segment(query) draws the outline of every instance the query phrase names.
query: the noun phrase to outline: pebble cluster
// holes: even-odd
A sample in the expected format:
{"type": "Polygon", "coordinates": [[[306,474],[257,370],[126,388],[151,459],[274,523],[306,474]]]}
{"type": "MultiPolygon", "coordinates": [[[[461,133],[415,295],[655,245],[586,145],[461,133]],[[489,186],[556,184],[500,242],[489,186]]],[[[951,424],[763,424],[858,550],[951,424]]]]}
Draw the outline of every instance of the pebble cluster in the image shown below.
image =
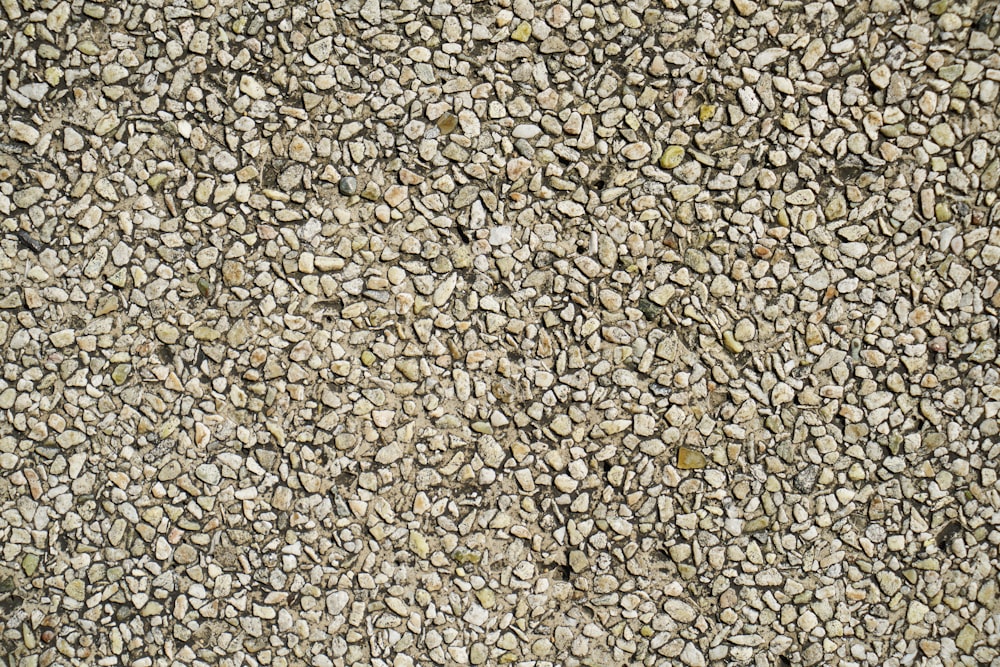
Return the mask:
{"type": "Polygon", "coordinates": [[[429,0],[213,1],[0,0],[0,665],[26,667],[61,665],[377,666],[448,665],[1000,665],[1000,421],[1000,201],[1000,11],[996,0],[625,0],[429,0]]]}

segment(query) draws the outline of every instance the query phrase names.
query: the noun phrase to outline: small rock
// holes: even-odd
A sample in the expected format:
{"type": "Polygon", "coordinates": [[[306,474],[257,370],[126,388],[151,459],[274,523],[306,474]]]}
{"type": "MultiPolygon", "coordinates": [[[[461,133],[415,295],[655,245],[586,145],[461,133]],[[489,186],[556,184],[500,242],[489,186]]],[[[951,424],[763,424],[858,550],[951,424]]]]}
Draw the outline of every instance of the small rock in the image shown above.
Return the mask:
{"type": "Polygon", "coordinates": [[[40,137],[40,132],[35,128],[25,123],[18,121],[10,121],[8,128],[8,134],[10,138],[15,141],[19,141],[33,146],[37,143],[40,137]]]}
{"type": "Polygon", "coordinates": [[[532,31],[530,23],[526,21],[522,21],[518,26],[511,34],[511,39],[520,42],[527,42],[531,35],[532,31]]]}
{"type": "Polygon", "coordinates": [[[508,225],[503,225],[492,228],[490,231],[489,240],[490,245],[495,246],[500,246],[510,242],[512,239],[512,227],[508,225]]]}
{"type": "Polygon", "coordinates": [[[360,16],[371,25],[375,26],[381,24],[381,9],[379,0],[366,0],[360,10],[360,16]]]}
{"type": "Polygon", "coordinates": [[[86,437],[85,434],[77,430],[71,430],[73,429],[62,432],[57,436],[56,441],[61,447],[68,449],[79,445],[86,441],[86,437]]]}
{"type": "Polygon", "coordinates": [[[707,459],[701,452],[685,447],[680,447],[678,451],[677,463],[677,467],[684,470],[699,469],[707,467],[707,459]]]}
{"type": "Polygon", "coordinates": [[[338,184],[338,189],[341,195],[346,196],[352,196],[358,193],[358,186],[357,179],[353,176],[348,175],[341,178],[338,184]]]}
{"type": "Polygon", "coordinates": [[[272,495],[271,504],[272,507],[280,511],[287,511],[292,508],[293,497],[292,490],[285,486],[278,486],[272,495]]]}
{"type": "Polygon", "coordinates": [[[776,406],[791,402],[795,396],[794,392],[788,384],[784,382],[778,382],[772,390],[771,397],[771,403],[776,406]]]}
{"type": "Polygon", "coordinates": [[[641,160],[647,157],[651,151],[651,147],[646,142],[637,142],[626,145],[622,150],[622,154],[626,159],[634,161],[641,160]]]}
{"type": "Polygon", "coordinates": [[[154,329],[157,336],[163,343],[172,344],[176,343],[179,340],[180,334],[179,330],[174,326],[164,322],[160,322],[154,329]]]}
{"type": "Polygon", "coordinates": [[[566,437],[570,435],[572,431],[572,423],[570,419],[567,415],[557,415],[550,423],[550,427],[555,434],[566,437]]]}
{"type": "Polygon", "coordinates": [[[815,194],[810,190],[806,189],[802,189],[788,195],[786,199],[787,203],[799,206],[810,205],[815,202],[815,194]]]}
{"type": "Polygon", "coordinates": [[[954,146],[956,142],[956,137],[950,124],[946,123],[941,123],[931,128],[930,135],[935,143],[942,147],[949,148],[954,146]]]}
{"type": "Polygon", "coordinates": [[[66,127],[63,131],[63,148],[68,151],[78,151],[83,149],[85,145],[83,137],[76,130],[71,127],[66,127]]]}
{"type": "Polygon", "coordinates": [[[518,157],[508,161],[506,168],[508,179],[512,181],[516,181],[522,177],[531,166],[531,161],[523,157],[518,157]]]}
{"type": "Polygon", "coordinates": [[[312,158],[313,152],[312,146],[301,136],[295,135],[290,142],[288,149],[290,158],[298,162],[307,162],[312,158]]]}
{"type": "Polygon", "coordinates": [[[69,597],[79,602],[83,602],[86,597],[86,592],[85,581],[78,579],[74,579],[67,583],[65,591],[69,597]]]}
{"type": "Polygon", "coordinates": [[[723,334],[723,341],[728,350],[736,354],[741,353],[744,349],[744,345],[736,339],[733,333],[729,331],[725,331],[723,334]]]}
{"type": "Polygon", "coordinates": [[[213,159],[213,166],[220,171],[227,173],[235,171],[239,166],[237,159],[232,154],[227,151],[219,151],[213,159]]]}
{"type": "Polygon", "coordinates": [[[0,392],[0,409],[6,410],[12,407],[17,397],[17,391],[12,387],[8,387],[0,392]]]}
{"type": "Polygon", "coordinates": [[[254,99],[259,100],[264,98],[266,94],[264,87],[255,79],[249,75],[243,75],[240,80],[240,91],[254,99]]]}
{"type": "Polygon", "coordinates": [[[682,163],[685,153],[684,147],[675,145],[666,147],[659,160],[660,168],[669,169],[675,168],[682,163]]]}
{"type": "Polygon", "coordinates": [[[485,664],[489,656],[488,648],[483,642],[476,642],[472,644],[469,653],[469,662],[473,665],[478,665],[485,664]]]}
{"type": "Polygon", "coordinates": [[[392,185],[385,190],[384,197],[386,203],[393,207],[397,207],[405,201],[408,195],[408,187],[401,185],[392,185]]]}
{"type": "Polygon", "coordinates": [[[113,85],[125,79],[130,75],[127,69],[118,63],[110,63],[101,71],[101,78],[106,85],[113,85]]]}
{"type": "Polygon", "coordinates": [[[889,86],[891,77],[891,71],[885,64],[881,64],[872,71],[869,78],[876,87],[883,89],[889,86]]]}
{"type": "Polygon", "coordinates": [[[171,460],[161,468],[157,476],[157,479],[162,482],[167,482],[178,478],[182,474],[183,470],[181,464],[176,460],[171,460]]]}
{"type": "Polygon", "coordinates": [[[923,603],[918,600],[914,600],[910,602],[906,617],[907,622],[911,624],[917,624],[923,622],[924,618],[930,609],[923,603]]]}
{"type": "Polygon", "coordinates": [[[977,630],[970,624],[966,624],[959,633],[955,640],[956,647],[966,655],[971,654],[972,649],[978,636],[977,630]]]}
{"type": "Polygon", "coordinates": [[[38,568],[40,561],[39,556],[30,553],[25,555],[21,562],[22,569],[27,577],[33,577],[38,568]]]}
{"type": "Polygon", "coordinates": [[[75,330],[67,329],[51,334],[50,337],[50,341],[52,345],[58,348],[63,348],[75,342],[76,338],[75,330]]]}
{"type": "Polygon", "coordinates": [[[195,476],[202,481],[210,485],[215,485],[219,483],[221,476],[218,466],[209,463],[205,463],[198,466],[195,470],[195,476]]]}
{"type": "Polygon", "coordinates": [[[182,565],[189,565],[198,561],[198,553],[195,548],[188,544],[180,544],[175,550],[173,554],[174,561],[182,565]]]}
{"type": "Polygon", "coordinates": [[[419,531],[411,530],[409,534],[409,545],[414,554],[421,558],[426,558],[430,550],[426,537],[421,533],[419,531]]]}
{"type": "Polygon", "coordinates": [[[245,271],[242,263],[233,261],[226,261],[223,265],[222,270],[223,280],[226,285],[231,286],[236,286],[242,284],[245,278],[245,271]]]}
{"type": "Polygon", "coordinates": [[[802,67],[807,70],[811,70],[815,67],[826,52],[826,46],[822,38],[816,37],[807,46],[800,60],[802,67]]]}

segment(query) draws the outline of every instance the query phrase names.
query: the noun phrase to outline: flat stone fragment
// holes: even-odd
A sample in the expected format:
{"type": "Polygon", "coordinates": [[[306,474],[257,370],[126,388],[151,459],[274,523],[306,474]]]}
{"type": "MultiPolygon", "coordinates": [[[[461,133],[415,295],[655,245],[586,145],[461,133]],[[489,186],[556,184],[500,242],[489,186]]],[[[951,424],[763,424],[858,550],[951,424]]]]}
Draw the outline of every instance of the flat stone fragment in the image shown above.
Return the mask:
{"type": "Polygon", "coordinates": [[[640,160],[648,156],[651,150],[650,146],[643,142],[637,142],[626,145],[622,150],[622,155],[629,160],[640,160]]]}
{"type": "Polygon", "coordinates": [[[383,196],[387,204],[396,208],[406,200],[408,193],[408,189],[406,186],[398,185],[394,185],[387,188],[383,196]]]}
{"type": "Polygon", "coordinates": [[[313,151],[312,147],[307,140],[300,136],[296,135],[291,141],[288,149],[290,158],[298,162],[307,162],[313,157],[313,151]]]}
{"type": "Polygon", "coordinates": [[[432,299],[432,303],[437,307],[441,307],[445,305],[451,297],[457,284],[458,276],[456,273],[451,273],[435,290],[432,299]]]}
{"type": "Polygon", "coordinates": [[[941,147],[949,148],[955,145],[956,141],[956,137],[952,128],[948,123],[940,123],[931,128],[930,135],[933,140],[941,147]]]}
{"type": "Polygon", "coordinates": [[[26,554],[21,562],[22,568],[26,576],[31,577],[37,572],[40,561],[39,557],[34,554],[26,554]]]}
{"type": "Polygon", "coordinates": [[[157,479],[163,482],[172,481],[181,475],[183,471],[180,463],[176,460],[172,460],[160,469],[157,475],[157,479]]]}
{"type": "Polygon", "coordinates": [[[174,550],[173,557],[174,561],[182,565],[189,565],[198,561],[198,551],[188,544],[181,544],[174,550]]]}
{"type": "Polygon", "coordinates": [[[104,67],[101,73],[101,78],[106,85],[112,85],[126,79],[129,75],[128,69],[117,63],[111,63],[104,67]]]}
{"type": "Polygon", "coordinates": [[[823,40],[817,37],[810,41],[803,54],[800,61],[803,68],[809,70],[815,68],[817,64],[826,52],[826,46],[823,40]]]}
{"type": "Polygon", "coordinates": [[[490,245],[499,246],[507,243],[512,240],[512,228],[506,224],[501,226],[495,227],[490,231],[489,240],[490,245]]]}
{"type": "Polygon", "coordinates": [[[567,415],[559,415],[554,418],[550,424],[550,428],[559,435],[564,436],[568,436],[572,430],[572,423],[567,415]]]}
{"type": "Polygon", "coordinates": [[[64,348],[74,343],[76,339],[76,334],[74,330],[70,329],[59,331],[50,335],[50,341],[52,345],[58,348],[64,348]]]}
{"type": "Polygon", "coordinates": [[[677,202],[685,202],[695,197],[701,191],[701,187],[694,184],[688,185],[677,185],[672,188],[670,194],[677,202]]]}
{"type": "Polygon", "coordinates": [[[67,596],[81,603],[86,597],[86,587],[85,582],[79,579],[74,579],[67,583],[65,590],[67,596]]]}
{"type": "Polygon", "coordinates": [[[527,42],[531,35],[531,24],[525,21],[520,23],[517,27],[511,34],[511,39],[520,42],[527,42]]]}
{"type": "Polygon", "coordinates": [[[386,445],[379,449],[375,457],[376,462],[385,465],[390,464],[402,458],[404,454],[403,448],[401,447],[400,443],[394,442],[386,445]]]}
{"type": "Polygon", "coordinates": [[[76,430],[66,430],[57,436],[56,440],[59,445],[64,448],[71,448],[83,444],[86,440],[85,434],[76,430]]]}
{"type": "Polygon", "coordinates": [[[680,447],[677,456],[677,468],[684,470],[700,469],[707,467],[707,459],[701,452],[685,447],[680,447]]]}
{"type": "Polygon", "coordinates": [[[256,79],[249,75],[243,74],[240,79],[239,88],[243,93],[254,99],[263,99],[266,95],[265,89],[256,79]]]}
{"type": "Polygon", "coordinates": [[[585,571],[589,568],[589,560],[583,552],[579,550],[572,550],[569,555],[569,563],[570,567],[575,573],[579,574],[585,571]]]}
{"type": "Polygon", "coordinates": [[[872,71],[870,75],[870,78],[873,84],[878,88],[883,89],[889,86],[891,75],[891,71],[885,64],[881,64],[872,71]]]}
{"type": "Polygon", "coordinates": [[[377,25],[381,23],[381,8],[379,0],[366,0],[360,10],[360,16],[372,25],[377,25]]]}
{"type": "Polygon", "coordinates": [[[32,146],[36,144],[40,137],[40,133],[36,128],[21,121],[11,121],[8,127],[8,135],[11,140],[22,142],[32,146]]]}
{"type": "Polygon", "coordinates": [[[659,162],[660,167],[667,169],[671,169],[678,166],[683,160],[685,153],[683,146],[668,146],[661,155],[659,162]]]}
{"type": "Polygon", "coordinates": [[[235,171],[239,166],[237,159],[232,154],[227,151],[220,151],[213,157],[213,166],[220,171],[226,173],[235,171]]]}
{"type": "Polygon", "coordinates": [[[792,193],[787,197],[786,201],[790,204],[801,206],[811,204],[815,202],[815,195],[811,190],[803,189],[792,193]]]}
{"type": "Polygon", "coordinates": [[[971,652],[975,642],[978,637],[978,633],[972,625],[966,624],[961,629],[956,637],[955,644],[960,650],[967,654],[971,652]]]}
{"type": "Polygon", "coordinates": [[[156,326],[155,331],[157,337],[164,343],[171,344],[175,343],[179,340],[180,334],[179,330],[175,327],[166,323],[161,323],[156,326]]]}
{"type": "Polygon", "coordinates": [[[195,470],[195,476],[199,479],[207,484],[212,485],[218,484],[221,478],[221,474],[218,467],[214,464],[206,463],[198,466],[195,470]]]}
{"type": "Polygon", "coordinates": [[[414,554],[421,558],[426,558],[431,550],[425,536],[421,532],[411,530],[409,534],[409,545],[414,554]]]}
{"type": "Polygon", "coordinates": [[[753,68],[760,70],[785,57],[789,54],[785,48],[769,48],[763,50],[754,56],[753,63],[753,68]]]}
{"type": "Polygon", "coordinates": [[[293,497],[292,492],[288,487],[281,486],[276,488],[272,496],[271,502],[271,506],[275,509],[282,511],[287,511],[291,509],[293,497]]]}
{"type": "Polygon", "coordinates": [[[116,113],[112,111],[101,116],[97,121],[93,129],[95,135],[102,137],[108,135],[119,126],[120,121],[116,113]]]}
{"type": "Polygon", "coordinates": [[[791,402],[795,396],[794,392],[790,386],[783,382],[778,382],[772,391],[771,398],[772,405],[779,405],[791,402]]]}

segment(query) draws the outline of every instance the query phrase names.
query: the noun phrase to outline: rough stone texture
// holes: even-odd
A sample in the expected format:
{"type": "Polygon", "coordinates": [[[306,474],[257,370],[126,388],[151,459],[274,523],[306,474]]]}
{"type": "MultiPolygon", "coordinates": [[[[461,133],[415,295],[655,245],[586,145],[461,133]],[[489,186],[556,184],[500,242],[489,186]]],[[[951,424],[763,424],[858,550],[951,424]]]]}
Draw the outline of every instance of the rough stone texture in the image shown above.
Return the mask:
{"type": "Polygon", "coordinates": [[[744,0],[425,2],[93,2],[0,0],[0,662],[4,665],[699,665],[989,665],[1000,661],[997,590],[1000,531],[1000,374],[997,357],[1000,245],[1000,19],[996,2],[767,3],[744,0]]]}

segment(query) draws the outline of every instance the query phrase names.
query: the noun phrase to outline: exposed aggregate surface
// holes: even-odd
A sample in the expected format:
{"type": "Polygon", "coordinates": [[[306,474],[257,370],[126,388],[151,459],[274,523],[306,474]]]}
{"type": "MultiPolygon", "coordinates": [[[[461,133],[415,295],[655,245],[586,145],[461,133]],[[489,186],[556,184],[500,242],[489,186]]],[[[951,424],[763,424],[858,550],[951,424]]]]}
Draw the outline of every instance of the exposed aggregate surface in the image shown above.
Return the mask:
{"type": "Polygon", "coordinates": [[[998,312],[1000,308],[1000,13],[996,0],[730,1],[432,0],[313,2],[0,0],[0,664],[9,665],[622,665],[1000,665],[1000,541],[998,312]]]}

